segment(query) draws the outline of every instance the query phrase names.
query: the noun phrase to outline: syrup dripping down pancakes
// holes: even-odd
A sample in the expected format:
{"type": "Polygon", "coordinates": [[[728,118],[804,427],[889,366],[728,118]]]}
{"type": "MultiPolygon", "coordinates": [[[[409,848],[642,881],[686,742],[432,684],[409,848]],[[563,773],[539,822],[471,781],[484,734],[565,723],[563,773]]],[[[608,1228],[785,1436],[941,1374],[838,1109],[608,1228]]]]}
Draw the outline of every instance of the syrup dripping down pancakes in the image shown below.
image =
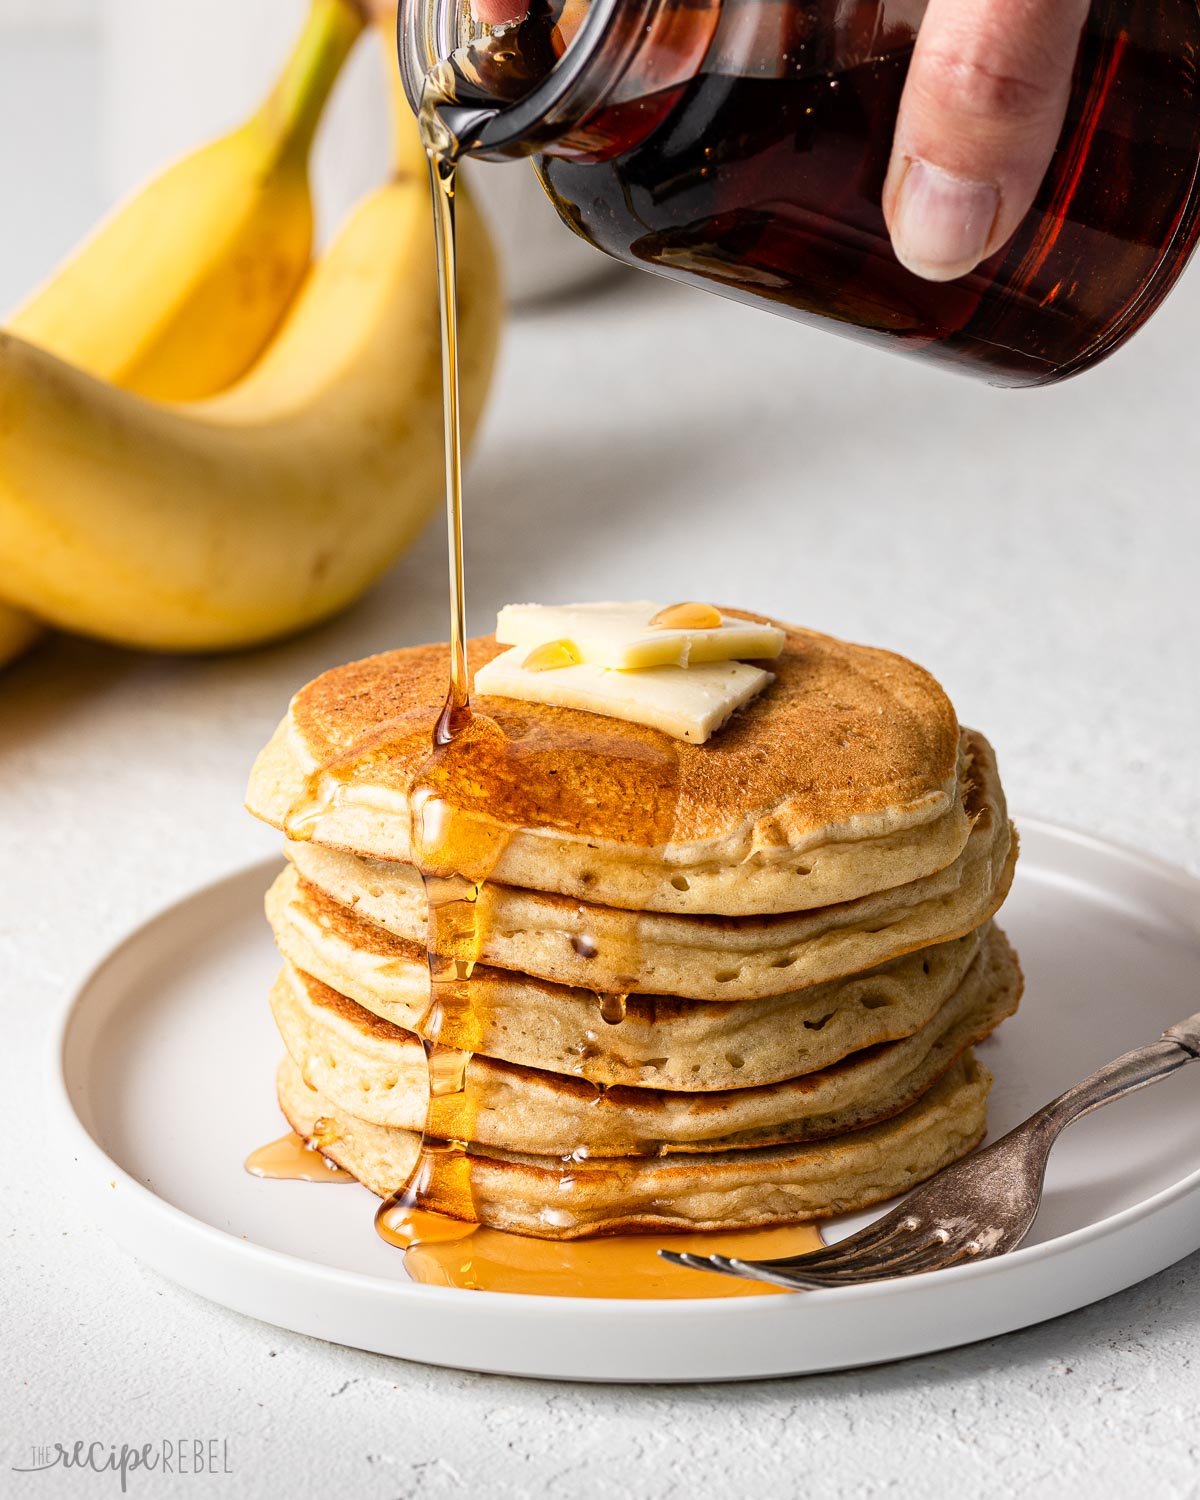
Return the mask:
{"type": "MultiPolygon", "coordinates": [[[[299,692],[252,773],[248,807],[287,834],[289,863],[268,895],[268,914],[284,962],[271,1001],[286,1053],[276,1084],[286,1121],[303,1137],[321,1121],[321,1152],[385,1199],[408,1190],[408,1208],[558,1243],[629,1232],[738,1231],[799,1223],[866,1206],[905,1190],[971,1149],[983,1135],[989,1076],[970,1049],[1017,1007],[1020,966],[994,919],[1010,885],[1016,849],[993,752],[981,734],[961,729],[942,689],[922,668],[891,654],[788,627],[772,684],[704,745],[681,743],[656,730],[573,710],[480,696],[471,731],[430,759],[430,733],[443,704],[444,647],[395,651],[328,672],[299,692]]],[[[503,649],[488,637],[467,643],[473,671],[503,649]]]]}

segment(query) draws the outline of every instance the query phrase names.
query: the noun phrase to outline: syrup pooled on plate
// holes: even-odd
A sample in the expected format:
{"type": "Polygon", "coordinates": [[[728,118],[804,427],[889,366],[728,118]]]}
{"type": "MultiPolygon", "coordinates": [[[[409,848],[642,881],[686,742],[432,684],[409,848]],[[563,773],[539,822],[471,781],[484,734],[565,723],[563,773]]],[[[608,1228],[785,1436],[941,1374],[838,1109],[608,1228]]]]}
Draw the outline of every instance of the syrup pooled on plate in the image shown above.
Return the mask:
{"type": "Polygon", "coordinates": [[[379,1229],[384,1238],[405,1251],[405,1268],[415,1282],[474,1290],[554,1296],[649,1300],[714,1299],[771,1294],[785,1289],[673,1266],[658,1258],[658,1249],[746,1258],[781,1258],[824,1248],[816,1224],[709,1233],[653,1233],[563,1241],[546,1241],[453,1221],[435,1214],[396,1210],[380,1216],[379,1229]]]}
{"type": "Polygon", "coordinates": [[[251,1152],[245,1160],[245,1168],[249,1173],[263,1178],[312,1182],[351,1182],[356,1179],[322,1154],[319,1144],[315,1140],[310,1143],[293,1131],[251,1152]]]}

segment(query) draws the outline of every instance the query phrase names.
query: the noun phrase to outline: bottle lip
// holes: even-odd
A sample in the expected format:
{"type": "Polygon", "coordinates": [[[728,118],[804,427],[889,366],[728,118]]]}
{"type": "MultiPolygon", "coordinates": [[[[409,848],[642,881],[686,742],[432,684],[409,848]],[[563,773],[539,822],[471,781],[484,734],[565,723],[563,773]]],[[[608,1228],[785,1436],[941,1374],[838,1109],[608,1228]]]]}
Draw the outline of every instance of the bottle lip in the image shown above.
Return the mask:
{"type": "MultiPolygon", "coordinates": [[[[504,158],[531,154],[560,136],[599,106],[635,51],[641,19],[628,13],[641,12],[647,19],[657,8],[659,0],[592,0],[575,38],[545,78],[521,100],[482,111],[472,123],[470,137],[460,142],[465,155],[504,158]]],[[[426,73],[438,62],[447,60],[468,38],[461,24],[465,9],[462,0],[401,0],[397,20],[397,43],[403,87],[413,109],[417,112],[426,73]]]]}

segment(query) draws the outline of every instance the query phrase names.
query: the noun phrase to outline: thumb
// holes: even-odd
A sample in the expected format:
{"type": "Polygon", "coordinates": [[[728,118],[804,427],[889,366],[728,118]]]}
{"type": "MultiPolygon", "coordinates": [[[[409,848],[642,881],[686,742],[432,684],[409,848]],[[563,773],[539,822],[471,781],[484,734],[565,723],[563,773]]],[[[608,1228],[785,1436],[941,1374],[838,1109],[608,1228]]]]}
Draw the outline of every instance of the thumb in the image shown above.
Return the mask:
{"type": "Polygon", "coordinates": [[[472,0],[470,8],[472,17],[476,22],[491,25],[500,25],[523,19],[528,11],[528,0],[472,0]]]}
{"type": "Polygon", "coordinates": [[[930,280],[945,281],[964,275],[1008,240],[1033,202],[1056,145],[1065,114],[1081,30],[1089,8],[1088,0],[930,0],[919,33],[901,104],[882,204],[897,258],[910,270],[930,280]]]}

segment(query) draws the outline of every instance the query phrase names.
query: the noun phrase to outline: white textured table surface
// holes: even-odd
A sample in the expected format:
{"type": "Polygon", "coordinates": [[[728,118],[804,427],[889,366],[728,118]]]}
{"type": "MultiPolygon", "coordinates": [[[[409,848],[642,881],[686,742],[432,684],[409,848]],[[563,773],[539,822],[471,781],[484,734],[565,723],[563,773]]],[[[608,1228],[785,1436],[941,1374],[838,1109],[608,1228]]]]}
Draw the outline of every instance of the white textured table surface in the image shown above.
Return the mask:
{"type": "MultiPolygon", "coordinates": [[[[160,905],[274,846],[239,807],[247,768],[298,683],[355,654],[444,635],[442,534],[435,525],[374,595],[338,622],[279,648],[224,660],[151,660],[79,642],[52,641],[0,680],[2,1045],[0,1095],[9,1125],[0,1249],[0,1491],[44,1496],[120,1493],[112,1475],[9,1475],[37,1443],[213,1436],[228,1440],[231,1476],[131,1480],[130,1494],[314,1496],[856,1496],[887,1492],[1031,1496],[1200,1495],[1196,1419],[1200,1346],[1200,1256],[1104,1304],[997,1342],[861,1373],[725,1388],[627,1390],[530,1384],[410,1366],[284,1334],[201,1302],[148,1273],[77,1216],[46,1156],[39,1082],[50,1027],[78,976],[119,934],[160,905]]],[[[1126,353],[1079,382],[1032,396],[996,393],[632,274],[613,291],[528,318],[511,327],[497,396],[473,465],[468,538],[473,626],[484,630],[504,600],[642,596],[719,598],[904,651],[927,664],[997,745],[1014,807],[1108,834],[1194,867],[1200,830],[1199,507],[1200,270],[1126,353]]],[[[17,291],[17,260],[0,270],[17,291]]]]}

